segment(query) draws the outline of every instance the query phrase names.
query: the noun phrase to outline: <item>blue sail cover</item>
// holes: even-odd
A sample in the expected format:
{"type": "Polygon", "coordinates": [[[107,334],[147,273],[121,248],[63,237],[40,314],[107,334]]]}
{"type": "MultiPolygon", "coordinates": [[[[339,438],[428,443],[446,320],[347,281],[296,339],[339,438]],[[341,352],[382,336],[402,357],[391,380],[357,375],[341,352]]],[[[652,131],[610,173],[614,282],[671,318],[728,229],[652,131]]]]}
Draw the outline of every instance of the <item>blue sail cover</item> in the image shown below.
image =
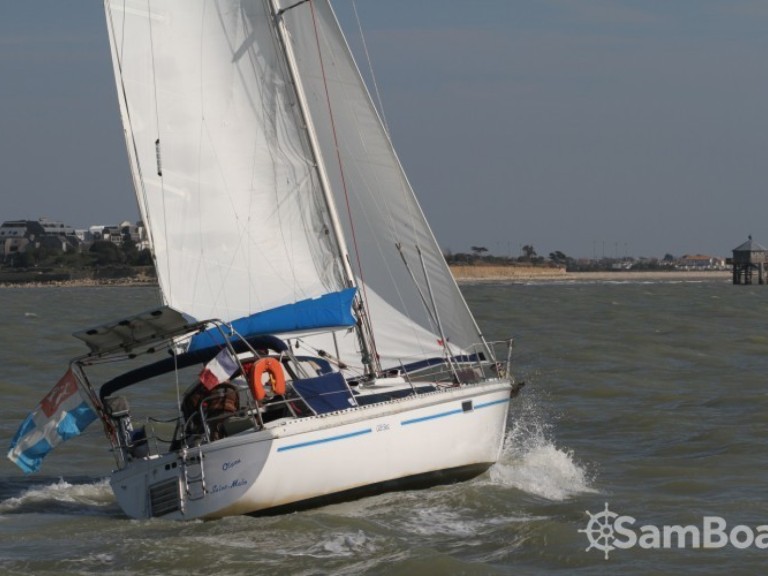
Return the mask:
{"type": "MultiPolygon", "coordinates": [[[[352,303],[357,289],[353,287],[340,291],[259,312],[231,322],[232,330],[246,339],[255,335],[310,331],[318,329],[347,327],[355,325],[356,321],[352,313],[352,303]]],[[[192,352],[207,347],[224,344],[225,340],[220,330],[214,327],[192,338],[188,351],[192,352]]],[[[234,340],[238,337],[230,334],[234,340]]]]}

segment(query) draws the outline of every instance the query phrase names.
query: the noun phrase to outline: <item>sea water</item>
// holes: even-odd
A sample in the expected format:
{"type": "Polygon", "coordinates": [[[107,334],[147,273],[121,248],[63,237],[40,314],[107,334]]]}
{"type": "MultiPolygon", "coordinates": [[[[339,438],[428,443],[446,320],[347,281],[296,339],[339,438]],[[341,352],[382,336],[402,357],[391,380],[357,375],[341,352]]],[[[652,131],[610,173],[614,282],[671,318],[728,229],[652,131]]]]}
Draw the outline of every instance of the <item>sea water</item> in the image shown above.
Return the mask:
{"type": "MultiPolygon", "coordinates": [[[[25,476],[4,458],[0,464],[0,574],[112,575],[405,574],[644,574],[763,574],[766,555],[758,527],[768,523],[765,482],[768,453],[766,443],[768,286],[733,286],[723,281],[661,282],[488,283],[461,286],[488,340],[514,338],[516,378],[527,383],[511,408],[502,459],[481,477],[466,483],[383,495],[309,511],[268,518],[239,517],[207,522],[135,521],[122,516],[105,478],[113,463],[98,425],[55,450],[45,461],[41,473],[25,476]],[[719,529],[704,546],[705,522],[719,529]]],[[[154,288],[0,288],[0,395],[0,442],[5,448],[22,420],[65,371],[69,359],[85,351],[71,332],[149,308],[159,303],[154,288]]]]}

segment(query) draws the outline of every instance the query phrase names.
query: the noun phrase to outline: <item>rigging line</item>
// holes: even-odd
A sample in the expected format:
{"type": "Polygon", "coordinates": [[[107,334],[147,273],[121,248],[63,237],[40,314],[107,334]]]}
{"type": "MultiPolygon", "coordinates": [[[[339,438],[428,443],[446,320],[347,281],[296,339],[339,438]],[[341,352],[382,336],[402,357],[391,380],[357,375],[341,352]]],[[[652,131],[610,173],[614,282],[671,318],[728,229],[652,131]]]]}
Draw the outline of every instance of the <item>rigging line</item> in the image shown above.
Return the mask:
{"type": "MultiPolygon", "coordinates": [[[[411,187],[394,150],[388,125],[384,111],[383,101],[381,97],[373,66],[370,57],[360,19],[357,11],[356,0],[352,0],[352,5],[357,22],[375,94],[378,105],[378,107],[371,102],[375,112],[378,112],[379,118],[384,130],[388,142],[392,150],[393,155],[400,169],[400,191],[406,202],[407,213],[411,220],[411,230],[416,230],[418,226],[416,222],[417,218],[410,199],[413,195],[411,187]]],[[[393,223],[392,212],[389,211],[390,228],[393,240],[397,242],[398,235],[395,231],[396,227],[393,223]]]]}
{"type": "MultiPolygon", "coordinates": [[[[147,11],[151,59],[152,79],[155,109],[156,134],[157,138],[156,145],[159,163],[160,137],[159,105],[158,100],[157,79],[152,21],[151,4],[150,0],[147,0],[147,11]]],[[[160,189],[162,202],[163,230],[163,238],[167,250],[169,244],[168,240],[167,211],[165,202],[166,198],[164,184],[164,179],[158,162],[158,175],[160,182],[160,189]]],[[[172,280],[170,270],[170,258],[166,258],[167,292],[169,295],[172,291],[172,280]]],[[[170,303],[165,295],[166,291],[162,289],[163,299],[166,303],[170,303]]]]}
{"type": "MultiPolygon", "coordinates": [[[[343,166],[333,111],[330,97],[322,52],[320,42],[314,3],[310,1],[310,7],[315,35],[318,56],[329,115],[329,116],[340,174],[350,226],[354,250],[356,259],[364,296],[362,304],[366,318],[362,321],[368,322],[370,318],[370,311],[368,306],[367,287],[364,278],[363,270],[357,240],[354,222],[352,217],[350,199],[343,166]]],[[[373,331],[369,328],[368,333],[372,341],[373,349],[372,354],[377,357],[375,338],[373,331]]],[[[377,364],[378,360],[374,357],[371,361],[377,364]]]]}
{"type": "MultiPolygon", "coordinates": [[[[300,146],[306,146],[302,150],[302,157],[306,163],[306,170],[302,173],[298,167],[291,170],[291,192],[301,195],[304,190],[313,190],[312,171],[317,165],[316,161],[307,159],[304,155],[309,150],[311,155],[312,146],[301,110],[301,104],[297,105],[299,98],[295,91],[291,92],[290,86],[295,85],[287,59],[278,58],[273,67],[283,80],[284,88],[278,91],[281,99],[286,101],[280,107],[286,115],[292,114],[295,121],[295,132],[301,141],[300,146]]],[[[304,294],[301,290],[302,283],[299,281],[295,255],[298,250],[293,244],[286,241],[282,244],[287,259],[291,264],[289,268],[291,282],[290,290],[296,299],[298,294],[304,294]],[[293,247],[289,253],[288,246],[293,247]]],[[[262,89],[259,93],[261,112],[268,120],[272,137],[279,140],[277,127],[281,111],[272,109],[266,102],[266,91],[262,89]]],[[[281,148],[276,150],[268,146],[269,159],[273,167],[277,167],[281,162],[291,165],[293,162],[291,153],[281,148]]],[[[279,176],[275,168],[272,173],[272,182],[271,189],[275,197],[275,205],[279,211],[281,206],[279,176]]],[[[281,54],[283,50],[277,26],[269,26],[273,49],[276,54],[281,54]]],[[[302,4],[308,0],[302,0],[290,6],[273,12],[276,20],[285,12],[302,4]]],[[[258,170],[256,153],[254,149],[251,177],[252,187],[258,170]]],[[[251,55],[253,68],[261,73],[267,67],[251,55]]],[[[271,3],[265,2],[265,8],[267,12],[274,10],[271,3]]],[[[280,225],[281,238],[285,239],[286,230],[280,225]]],[[[250,207],[255,203],[251,195],[248,215],[252,213],[250,207]]],[[[249,295],[257,296],[256,291],[250,290],[249,295]]],[[[259,280],[255,277],[254,282],[259,280]]],[[[251,273],[249,268],[249,278],[251,273]]]]}
{"type": "Polygon", "coordinates": [[[276,17],[279,17],[286,12],[309,1],[310,0],[299,0],[293,4],[284,8],[278,10],[275,14],[276,17]]]}
{"type": "Polygon", "coordinates": [[[382,122],[386,132],[389,133],[389,127],[385,116],[383,104],[371,60],[360,19],[357,11],[356,0],[352,0],[352,6],[357,23],[362,44],[372,82],[376,96],[379,111],[381,116],[382,122]]]}
{"type": "Polygon", "coordinates": [[[174,363],[175,387],[176,391],[177,411],[177,417],[183,418],[181,389],[180,388],[179,370],[178,363],[178,356],[175,349],[173,349],[172,354],[173,359],[174,363]]]}
{"type": "Polygon", "coordinates": [[[417,243],[416,249],[420,259],[428,293],[432,303],[432,308],[435,314],[435,318],[442,341],[442,345],[444,350],[445,358],[454,377],[457,383],[461,382],[456,369],[453,359],[453,354],[450,348],[448,339],[447,339],[439,316],[434,294],[422,251],[417,243]]]}
{"type": "MultiPolygon", "coordinates": [[[[127,13],[126,8],[126,1],[128,0],[123,0],[123,4],[122,8],[123,12],[123,15],[121,27],[121,43],[119,53],[120,58],[118,60],[121,66],[122,63],[122,57],[124,53],[125,35],[126,18],[125,15],[127,13]]],[[[112,14],[110,10],[110,24],[114,29],[114,25],[112,23],[112,14]]]]}
{"type": "Polygon", "coordinates": [[[408,263],[401,243],[397,242],[396,247],[406,268],[416,288],[429,319],[432,323],[433,329],[439,329],[439,324],[436,317],[436,311],[433,311],[428,302],[415,276],[408,263]]]}
{"type": "MultiPolygon", "coordinates": [[[[295,337],[296,349],[302,348],[309,351],[322,358],[334,364],[341,370],[357,373],[359,376],[363,376],[365,372],[356,366],[348,364],[341,359],[337,351],[335,356],[330,355],[327,351],[316,347],[309,344],[300,337],[295,337]]],[[[335,331],[333,334],[334,342],[334,346],[337,347],[336,336],[335,331]]]]}

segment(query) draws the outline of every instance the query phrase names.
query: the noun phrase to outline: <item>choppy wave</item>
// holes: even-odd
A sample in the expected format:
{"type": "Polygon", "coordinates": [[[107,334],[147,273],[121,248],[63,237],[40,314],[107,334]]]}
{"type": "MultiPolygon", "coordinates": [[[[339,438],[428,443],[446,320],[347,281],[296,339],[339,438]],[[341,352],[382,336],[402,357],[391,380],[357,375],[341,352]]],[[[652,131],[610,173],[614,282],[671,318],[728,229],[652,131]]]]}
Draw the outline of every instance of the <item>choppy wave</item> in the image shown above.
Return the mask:
{"type": "MultiPolygon", "coordinates": [[[[57,477],[23,476],[0,461],[0,573],[50,575],[152,574],[203,576],[214,570],[221,576],[270,576],[278,571],[298,575],[417,574],[607,574],[618,565],[625,576],[646,575],[663,559],[679,574],[764,572],[764,555],[731,547],[704,554],[698,549],[616,551],[607,564],[603,555],[587,548],[587,510],[601,511],[605,504],[650,523],[697,524],[703,514],[715,514],[750,527],[764,524],[765,416],[768,406],[764,375],[768,372],[765,287],[706,283],[641,285],[480,285],[463,288],[489,340],[515,338],[515,373],[529,383],[510,406],[510,429],[500,461],[476,480],[424,490],[389,493],[299,513],[270,517],[237,517],[208,523],[124,519],[100,473],[111,464],[100,439],[83,437],[85,449],[45,464],[57,477]]],[[[26,412],[16,407],[34,405],[61,373],[61,360],[74,355],[60,335],[84,325],[73,314],[82,312],[83,293],[19,290],[0,314],[12,326],[0,349],[0,391],[6,399],[0,411],[0,435],[10,439],[26,412]],[[19,321],[24,310],[39,313],[40,320],[19,321]]],[[[155,300],[149,289],[108,288],[92,316],[113,315],[112,306],[145,293],[146,310],[155,300]]]]}
{"type": "Polygon", "coordinates": [[[377,549],[375,542],[375,537],[368,535],[362,530],[355,531],[345,531],[327,535],[327,537],[316,542],[303,552],[302,554],[319,558],[330,557],[349,557],[375,553],[377,549]]]}
{"type": "Polygon", "coordinates": [[[551,435],[551,426],[546,418],[540,411],[535,399],[521,400],[522,407],[507,434],[501,458],[490,470],[490,481],[494,484],[516,488],[530,494],[554,501],[563,501],[580,494],[597,492],[592,486],[594,479],[585,467],[578,462],[573,451],[557,446],[551,435]]]}
{"type": "Polygon", "coordinates": [[[0,514],[27,513],[41,512],[46,513],[81,514],[86,515],[95,513],[100,514],[111,514],[117,512],[117,506],[107,479],[80,483],[76,481],[70,482],[61,478],[48,484],[40,484],[24,489],[17,495],[12,496],[0,501],[0,514]]]}

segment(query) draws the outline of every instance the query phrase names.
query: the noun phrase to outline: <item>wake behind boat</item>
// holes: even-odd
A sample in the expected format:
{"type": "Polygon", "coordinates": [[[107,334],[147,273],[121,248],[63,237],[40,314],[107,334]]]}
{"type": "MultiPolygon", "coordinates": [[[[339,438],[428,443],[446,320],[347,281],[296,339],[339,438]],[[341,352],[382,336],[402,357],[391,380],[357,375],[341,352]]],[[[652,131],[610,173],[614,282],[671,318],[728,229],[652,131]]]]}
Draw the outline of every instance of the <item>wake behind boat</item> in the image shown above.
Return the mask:
{"type": "Polygon", "coordinates": [[[212,3],[183,0],[105,0],[118,96],[139,208],[148,229],[164,306],[76,334],[91,350],[73,361],[68,372],[24,423],[14,439],[8,456],[27,471],[35,471],[48,450],[100,418],[117,462],[110,482],[121,507],[129,516],[192,519],[296,509],[388,490],[466,479],[480,474],[499,459],[510,400],[519,389],[510,376],[509,342],[501,361],[479,330],[445,262],[371,100],[328,0],[221,0],[212,3]],[[167,411],[148,401],[159,387],[167,387],[167,411]],[[116,376],[109,372],[117,361],[139,362],[139,366],[116,376]]]}

